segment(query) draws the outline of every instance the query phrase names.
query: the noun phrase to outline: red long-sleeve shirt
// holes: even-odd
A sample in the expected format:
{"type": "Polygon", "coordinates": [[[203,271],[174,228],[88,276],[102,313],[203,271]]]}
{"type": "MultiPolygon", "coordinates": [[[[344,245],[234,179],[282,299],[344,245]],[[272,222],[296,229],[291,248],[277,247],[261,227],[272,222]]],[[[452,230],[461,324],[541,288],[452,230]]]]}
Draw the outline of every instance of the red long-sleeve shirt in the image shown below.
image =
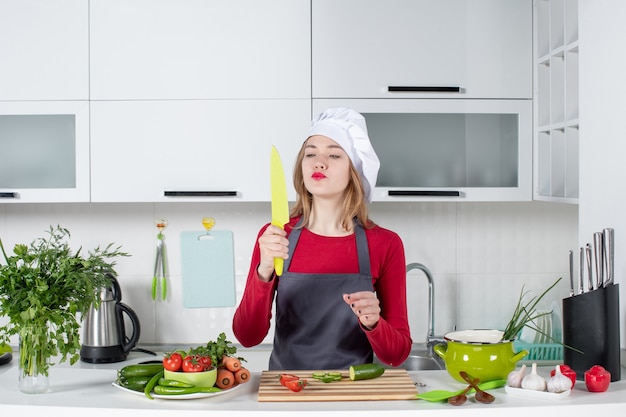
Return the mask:
{"type": "MultiPolygon", "coordinates": [[[[406,267],[403,243],[397,234],[380,226],[365,230],[368,242],[373,286],[379,300],[381,310],[379,323],[371,330],[364,330],[375,354],[384,363],[395,366],[402,363],[409,354],[412,342],[408,322],[406,300],[406,267]]],[[[254,248],[244,293],[233,319],[233,333],[242,345],[248,347],[261,343],[268,333],[272,316],[272,306],[276,289],[277,279],[265,282],[258,278],[257,270],[260,260],[260,252],[257,241],[254,248]]],[[[340,237],[327,237],[314,234],[304,228],[290,264],[290,271],[306,273],[355,273],[359,272],[355,235],[340,237]]],[[[299,218],[295,218],[284,228],[289,233],[299,218]]],[[[260,229],[259,236],[264,232],[268,225],[260,229]]]]}

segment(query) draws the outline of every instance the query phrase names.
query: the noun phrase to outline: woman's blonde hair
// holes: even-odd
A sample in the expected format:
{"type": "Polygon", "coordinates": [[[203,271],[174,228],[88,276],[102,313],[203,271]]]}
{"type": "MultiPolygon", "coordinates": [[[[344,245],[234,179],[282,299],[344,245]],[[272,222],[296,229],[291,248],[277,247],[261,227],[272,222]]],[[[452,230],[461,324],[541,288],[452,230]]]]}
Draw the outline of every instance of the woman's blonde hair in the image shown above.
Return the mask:
{"type": "MultiPolygon", "coordinates": [[[[353,221],[355,218],[366,228],[371,228],[376,225],[368,216],[368,210],[363,189],[362,181],[358,172],[350,160],[350,179],[345,191],[341,219],[341,226],[346,230],[352,230],[353,226],[353,221]]],[[[297,156],[294,167],[293,180],[294,187],[297,194],[296,202],[290,212],[290,217],[296,217],[301,215],[303,219],[301,226],[305,227],[309,225],[312,207],[312,194],[306,189],[302,172],[302,164],[305,154],[306,140],[297,156]]]]}

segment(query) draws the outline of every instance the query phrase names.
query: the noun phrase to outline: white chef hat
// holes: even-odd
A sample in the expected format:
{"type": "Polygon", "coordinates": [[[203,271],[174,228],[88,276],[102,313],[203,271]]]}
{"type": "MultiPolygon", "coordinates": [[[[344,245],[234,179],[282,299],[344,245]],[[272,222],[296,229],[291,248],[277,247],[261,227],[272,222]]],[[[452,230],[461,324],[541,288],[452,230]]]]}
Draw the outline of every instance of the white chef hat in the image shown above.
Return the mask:
{"type": "Polygon", "coordinates": [[[316,135],[321,135],[333,139],[343,148],[360,174],[363,185],[366,201],[371,203],[372,197],[372,190],[376,183],[380,162],[373,148],[369,138],[365,119],[361,114],[351,109],[343,107],[334,107],[325,110],[314,118],[307,138],[316,135]]]}

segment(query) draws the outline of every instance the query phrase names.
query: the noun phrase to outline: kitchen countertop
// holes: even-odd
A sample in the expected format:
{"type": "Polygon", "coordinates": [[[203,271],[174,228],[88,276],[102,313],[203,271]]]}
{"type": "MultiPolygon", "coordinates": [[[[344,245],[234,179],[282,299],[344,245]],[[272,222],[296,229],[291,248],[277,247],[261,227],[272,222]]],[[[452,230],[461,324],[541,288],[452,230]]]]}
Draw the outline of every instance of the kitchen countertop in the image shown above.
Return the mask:
{"type": "MultiPolygon", "coordinates": [[[[113,364],[88,364],[80,361],[71,366],[67,363],[54,365],[50,370],[50,391],[44,394],[23,394],[18,389],[17,366],[15,356],[11,363],[0,367],[0,415],[21,415],[28,412],[43,413],[47,416],[82,416],[97,417],[110,415],[140,417],[175,413],[179,416],[206,416],[208,410],[211,416],[269,416],[284,415],[309,416],[313,413],[323,412],[327,415],[352,415],[367,416],[386,415],[391,411],[397,416],[409,415],[466,416],[501,416],[506,413],[507,417],[524,416],[553,416],[557,413],[571,412],[577,415],[584,412],[617,414],[626,410],[626,381],[622,380],[612,383],[606,393],[589,393],[582,381],[578,381],[570,395],[565,398],[554,400],[520,398],[509,394],[502,388],[489,391],[497,397],[493,404],[479,404],[471,398],[463,405],[456,407],[443,403],[430,403],[422,400],[408,401],[286,402],[257,402],[257,394],[261,372],[253,372],[251,380],[232,391],[215,397],[190,400],[149,400],[143,396],[128,393],[110,385],[116,379],[116,371],[126,365],[156,359],[151,355],[139,352],[131,352],[127,361],[113,364]]],[[[463,389],[464,385],[453,380],[445,371],[409,371],[413,381],[426,385],[417,389],[424,392],[436,389],[463,389]]],[[[539,367],[539,374],[547,377],[552,367],[539,367]]]]}

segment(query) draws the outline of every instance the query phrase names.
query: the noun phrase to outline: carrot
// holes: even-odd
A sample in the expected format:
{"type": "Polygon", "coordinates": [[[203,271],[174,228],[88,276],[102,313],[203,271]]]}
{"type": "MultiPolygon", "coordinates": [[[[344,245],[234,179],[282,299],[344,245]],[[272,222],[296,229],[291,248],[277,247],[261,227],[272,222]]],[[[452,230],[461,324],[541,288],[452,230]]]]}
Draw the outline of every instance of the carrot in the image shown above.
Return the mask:
{"type": "Polygon", "coordinates": [[[216,384],[219,388],[223,389],[227,389],[232,387],[235,383],[235,377],[233,373],[226,368],[220,367],[217,371],[217,375],[216,384]]]}
{"type": "Polygon", "coordinates": [[[243,367],[242,366],[239,370],[234,373],[235,381],[238,383],[245,383],[249,381],[250,379],[250,371],[247,369],[243,367]]]}
{"type": "Polygon", "coordinates": [[[222,366],[234,373],[234,372],[238,371],[241,367],[241,362],[238,358],[230,356],[224,355],[222,358],[222,366]]]}

